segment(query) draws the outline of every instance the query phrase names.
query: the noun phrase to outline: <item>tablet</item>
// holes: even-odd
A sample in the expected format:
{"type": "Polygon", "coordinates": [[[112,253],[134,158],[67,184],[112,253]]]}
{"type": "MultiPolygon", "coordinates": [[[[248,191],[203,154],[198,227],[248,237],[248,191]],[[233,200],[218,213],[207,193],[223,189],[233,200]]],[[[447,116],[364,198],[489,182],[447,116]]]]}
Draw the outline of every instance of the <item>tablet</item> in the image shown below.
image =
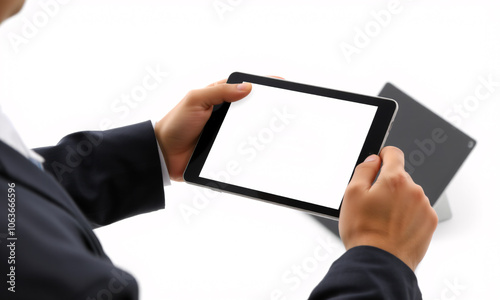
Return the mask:
{"type": "MultiPolygon", "coordinates": [[[[392,145],[401,149],[405,155],[405,169],[411,176],[414,182],[422,187],[431,204],[435,208],[441,222],[450,217],[450,212],[445,209],[443,214],[435,204],[441,203],[445,199],[438,200],[445,194],[445,190],[476,145],[476,140],[457,128],[391,83],[386,83],[378,96],[396,99],[398,103],[398,114],[394,121],[393,129],[385,144],[392,145]],[[437,135],[442,130],[445,136],[437,135]]],[[[338,222],[320,217],[315,219],[339,237],[338,222]]]]}
{"type": "Polygon", "coordinates": [[[378,154],[384,144],[398,107],[394,100],[351,93],[281,80],[236,72],[229,76],[227,83],[252,82],[252,90],[248,96],[239,101],[215,106],[205,127],[184,173],[184,180],[189,183],[285,206],[328,218],[337,219],[345,190],[356,166],[371,154],[378,154]]]}

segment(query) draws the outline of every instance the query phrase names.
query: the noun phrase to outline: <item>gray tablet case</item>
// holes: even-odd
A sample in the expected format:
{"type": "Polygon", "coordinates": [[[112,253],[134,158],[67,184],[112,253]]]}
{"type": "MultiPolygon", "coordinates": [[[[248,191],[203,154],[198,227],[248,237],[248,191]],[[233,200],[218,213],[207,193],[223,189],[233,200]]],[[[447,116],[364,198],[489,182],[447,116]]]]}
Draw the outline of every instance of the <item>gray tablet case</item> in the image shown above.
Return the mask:
{"type": "MultiPolygon", "coordinates": [[[[388,82],[378,96],[394,99],[399,103],[399,109],[388,138],[385,144],[398,147],[405,152],[405,168],[416,183],[422,186],[432,205],[436,208],[436,202],[442,196],[445,189],[476,144],[476,141],[445,120],[422,105],[388,82]]],[[[321,223],[334,233],[338,235],[337,221],[327,219],[319,217],[314,217],[321,223]]],[[[444,206],[440,199],[439,206],[444,206]]]]}

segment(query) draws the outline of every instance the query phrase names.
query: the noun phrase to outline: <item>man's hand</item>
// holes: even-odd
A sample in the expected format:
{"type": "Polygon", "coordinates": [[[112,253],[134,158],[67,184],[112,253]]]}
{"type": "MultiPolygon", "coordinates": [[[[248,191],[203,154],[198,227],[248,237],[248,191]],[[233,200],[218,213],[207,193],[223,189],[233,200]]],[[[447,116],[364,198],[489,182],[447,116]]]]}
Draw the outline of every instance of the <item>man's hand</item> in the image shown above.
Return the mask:
{"type": "Polygon", "coordinates": [[[190,91],[163,119],[156,123],[155,128],[155,134],[158,141],[164,157],[171,180],[179,181],[183,181],[183,173],[196,144],[198,138],[203,128],[211,115],[214,105],[220,104],[224,102],[233,102],[243,98],[249,94],[251,90],[251,84],[247,83],[239,84],[226,84],[226,80],[222,80],[206,87],[206,88],[190,91]]]}
{"type": "Polygon", "coordinates": [[[357,246],[367,245],[382,249],[396,256],[414,270],[423,258],[427,250],[438,221],[437,216],[423,190],[420,186],[414,183],[410,176],[404,169],[404,155],[400,149],[393,147],[386,147],[381,151],[380,156],[372,155],[357,167],[350,183],[346,190],[339,219],[339,229],[342,240],[347,250],[357,246]],[[380,174],[375,183],[373,182],[380,168],[380,174]]]}

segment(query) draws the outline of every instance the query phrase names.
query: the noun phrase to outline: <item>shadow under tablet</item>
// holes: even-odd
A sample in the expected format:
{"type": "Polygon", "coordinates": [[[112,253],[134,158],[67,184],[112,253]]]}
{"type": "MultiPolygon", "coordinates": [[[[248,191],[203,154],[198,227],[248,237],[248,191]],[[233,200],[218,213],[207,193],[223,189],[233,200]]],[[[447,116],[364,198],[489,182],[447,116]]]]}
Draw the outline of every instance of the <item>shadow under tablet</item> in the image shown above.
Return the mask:
{"type": "MultiPolygon", "coordinates": [[[[421,185],[430,201],[433,207],[462,164],[475,146],[476,141],[410,97],[390,83],[387,83],[379,94],[380,97],[386,97],[396,100],[400,107],[385,145],[398,146],[405,154],[405,169],[412,177],[415,183],[421,185]]],[[[312,216],[332,232],[338,236],[338,221],[312,216]]]]}

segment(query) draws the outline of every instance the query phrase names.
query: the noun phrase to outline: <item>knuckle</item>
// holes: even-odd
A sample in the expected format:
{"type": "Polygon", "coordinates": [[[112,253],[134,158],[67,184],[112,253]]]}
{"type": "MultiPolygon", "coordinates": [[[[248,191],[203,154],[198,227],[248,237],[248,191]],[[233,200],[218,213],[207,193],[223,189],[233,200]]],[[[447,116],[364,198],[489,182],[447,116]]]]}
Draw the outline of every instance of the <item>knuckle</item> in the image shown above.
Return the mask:
{"type": "Polygon", "coordinates": [[[418,195],[418,198],[413,198],[417,201],[417,205],[421,205],[420,206],[423,212],[423,216],[426,221],[431,227],[435,230],[439,221],[438,215],[437,214],[433,207],[432,207],[428,198],[425,194],[422,188],[418,185],[416,186],[419,188],[415,188],[414,191],[415,195],[418,195]]]}
{"type": "Polygon", "coordinates": [[[187,101],[191,101],[197,97],[197,90],[192,90],[188,91],[185,97],[185,98],[187,101]]]}
{"type": "Polygon", "coordinates": [[[433,208],[432,210],[432,220],[431,218],[433,228],[434,230],[436,229],[439,222],[439,218],[435,210],[433,208]]]}
{"type": "Polygon", "coordinates": [[[356,191],[358,191],[360,187],[359,184],[351,182],[347,187],[345,191],[345,196],[347,197],[351,196],[351,195],[356,193],[356,191]]]}
{"type": "Polygon", "coordinates": [[[343,195],[347,198],[356,198],[363,189],[363,185],[359,183],[351,182],[347,187],[345,191],[345,195],[343,195]]]}
{"type": "Polygon", "coordinates": [[[200,101],[203,97],[203,89],[195,89],[188,91],[188,92],[185,97],[185,98],[188,103],[196,103],[200,101]]]}
{"type": "Polygon", "coordinates": [[[423,216],[426,223],[429,226],[434,230],[435,230],[438,224],[439,220],[438,216],[436,212],[429,202],[427,206],[427,207],[424,208],[424,214],[423,216]]]}
{"type": "Polygon", "coordinates": [[[438,216],[435,210],[431,207],[430,210],[429,217],[432,228],[436,229],[435,228],[437,227],[439,220],[438,216]]]}
{"type": "Polygon", "coordinates": [[[416,184],[413,184],[411,191],[413,198],[417,199],[422,202],[427,203],[429,202],[427,197],[423,189],[420,185],[416,184]]]}
{"type": "Polygon", "coordinates": [[[395,188],[399,188],[405,186],[409,181],[409,174],[404,171],[398,171],[391,174],[386,177],[386,180],[391,187],[395,188]]]}

